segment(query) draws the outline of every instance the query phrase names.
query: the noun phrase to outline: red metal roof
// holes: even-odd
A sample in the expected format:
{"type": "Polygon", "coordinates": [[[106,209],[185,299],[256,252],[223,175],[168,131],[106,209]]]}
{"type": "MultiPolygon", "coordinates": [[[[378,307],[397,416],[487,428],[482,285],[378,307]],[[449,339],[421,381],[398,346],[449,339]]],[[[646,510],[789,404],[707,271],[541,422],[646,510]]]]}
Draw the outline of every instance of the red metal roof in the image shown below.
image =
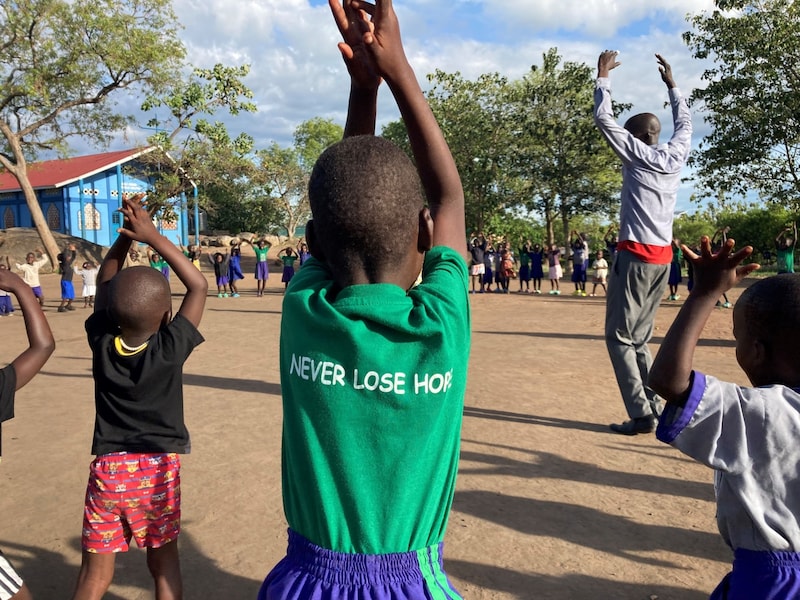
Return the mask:
{"type": "MultiPolygon", "coordinates": [[[[49,188],[59,188],[82,178],[86,178],[134,159],[143,154],[152,151],[154,146],[134,149],[103,153],[78,157],[30,163],[27,170],[29,180],[34,189],[49,188]]],[[[0,175],[0,192],[6,192],[19,191],[21,188],[15,177],[10,172],[2,171],[0,175]]]]}

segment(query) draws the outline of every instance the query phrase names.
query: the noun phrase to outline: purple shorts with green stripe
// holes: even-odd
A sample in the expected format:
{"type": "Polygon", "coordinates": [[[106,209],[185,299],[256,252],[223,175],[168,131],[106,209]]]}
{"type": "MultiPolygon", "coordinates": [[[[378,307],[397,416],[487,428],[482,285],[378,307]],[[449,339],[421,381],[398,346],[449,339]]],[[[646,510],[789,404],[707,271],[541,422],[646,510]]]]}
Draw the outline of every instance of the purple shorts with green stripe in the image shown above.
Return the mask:
{"type": "Polygon", "coordinates": [[[319,547],[290,529],[287,555],[267,576],[258,595],[258,600],[458,600],[462,597],[452,586],[443,570],[442,555],[442,543],[419,550],[403,553],[372,555],[340,553],[319,547]]]}

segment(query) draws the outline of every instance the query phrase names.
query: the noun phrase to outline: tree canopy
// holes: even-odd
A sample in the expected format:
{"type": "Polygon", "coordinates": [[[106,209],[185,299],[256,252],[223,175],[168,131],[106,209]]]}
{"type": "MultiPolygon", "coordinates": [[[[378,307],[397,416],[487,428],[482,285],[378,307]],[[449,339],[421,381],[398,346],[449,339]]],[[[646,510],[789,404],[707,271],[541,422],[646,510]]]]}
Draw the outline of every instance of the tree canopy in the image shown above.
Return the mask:
{"type": "Polygon", "coordinates": [[[684,39],[695,57],[710,64],[702,75],[707,87],[693,91],[692,101],[703,105],[711,130],[689,162],[696,168],[696,179],[706,196],[716,196],[719,191],[742,196],[755,192],[765,199],[789,206],[800,207],[800,42],[800,6],[792,0],[716,0],[716,8],[690,17],[694,30],[684,33],[684,39]]]}
{"type": "Polygon", "coordinates": [[[0,132],[3,144],[0,164],[18,179],[34,222],[51,260],[55,262],[58,250],[27,177],[27,162],[35,158],[39,151],[57,151],[63,153],[70,138],[79,137],[102,145],[128,121],[107,100],[117,89],[136,88],[160,90],[174,79],[186,54],[177,34],[178,25],[169,0],[20,0],[0,3],[0,132]]]}

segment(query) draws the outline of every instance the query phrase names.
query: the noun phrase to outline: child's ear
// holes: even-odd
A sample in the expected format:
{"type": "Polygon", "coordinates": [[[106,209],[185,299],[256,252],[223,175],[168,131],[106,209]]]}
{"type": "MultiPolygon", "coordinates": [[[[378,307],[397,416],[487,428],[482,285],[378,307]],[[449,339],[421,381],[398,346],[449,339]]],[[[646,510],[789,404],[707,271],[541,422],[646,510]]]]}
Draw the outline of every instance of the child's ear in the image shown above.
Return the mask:
{"type": "Polygon", "coordinates": [[[305,237],[308,248],[313,257],[320,261],[324,262],[325,258],[324,253],[317,243],[313,219],[307,221],[305,237]]]}
{"type": "Polygon", "coordinates": [[[433,247],[434,222],[430,214],[428,207],[423,207],[419,213],[419,225],[417,246],[420,252],[427,252],[433,247]]]}

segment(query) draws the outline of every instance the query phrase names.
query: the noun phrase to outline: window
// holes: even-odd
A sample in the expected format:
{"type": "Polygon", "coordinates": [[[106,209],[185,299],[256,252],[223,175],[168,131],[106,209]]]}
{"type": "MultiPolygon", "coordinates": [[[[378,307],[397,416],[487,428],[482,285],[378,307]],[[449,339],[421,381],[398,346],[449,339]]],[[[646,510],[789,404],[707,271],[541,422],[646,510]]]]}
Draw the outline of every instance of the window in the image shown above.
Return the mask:
{"type": "Polygon", "coordinates": [[[61,231],[61,216],[56,204],[50,204],[47,209],[46,215],[46,219],[49,229],[55,231],[61,231]]]}
{"type": "Polygon", "coordinates": [[[95,208],[94,204],[85,204],[83,211],[83,219],[81,219],[81,211],[78,212],[78,225],[80,229],[87,230],[101,230],[101,213],[95,208]],[[85,223],[81,228],[81,222],[85,223]]]}

